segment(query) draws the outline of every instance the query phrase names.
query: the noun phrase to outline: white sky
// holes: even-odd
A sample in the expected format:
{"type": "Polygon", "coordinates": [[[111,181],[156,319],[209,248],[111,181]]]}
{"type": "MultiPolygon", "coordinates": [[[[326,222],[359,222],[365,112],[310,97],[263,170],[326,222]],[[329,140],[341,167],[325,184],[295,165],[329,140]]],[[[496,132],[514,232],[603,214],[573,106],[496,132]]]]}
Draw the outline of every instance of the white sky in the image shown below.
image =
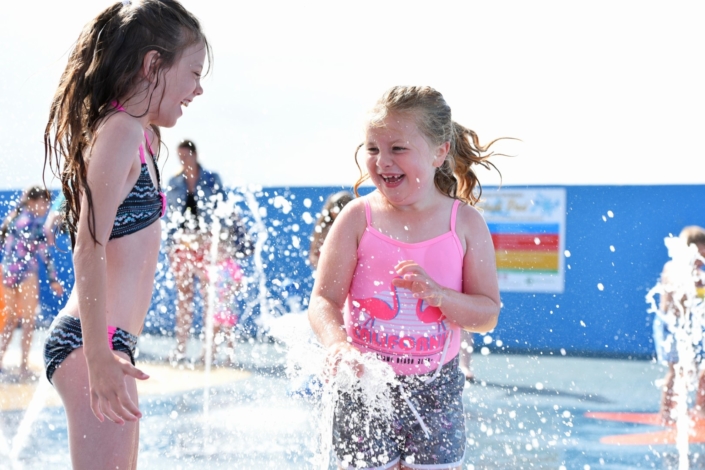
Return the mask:
{"type": "MultiPolygon", "coordinates": [[[[358,177],[352,154],[360,139],[364,114],[389,86],[401,84],[429,84],[444,94],[458,122],[477,131],[483,141],[503,135],[523,139],[499,148],[517,157],[496,159],[505,184],[663,184],[702,183],[705,178],[702,137],[705,122],[703,2],[605,1],[468,1],[358,0],[345,2],[182,0],[201,21],[214,50],[215,68],[204,82],[205,94],[194,101],[174,128],[163,130],[171,155],[164,167],[168,176],[176,171],[175,144],[185,136],[196,142],[203,165],[220,172],[226,184],[301,185],[351,185],[358,177]]],[[[42,134],[51,99],[72,44],[84,24],[112,2],[100,0],[36,1],[4,3],[0,17],[0,189],[21,188],[40,181],[43,158],[42,134]]],[[[496,175],[482,175],[484,184],[497,184],[496,175]]]]}

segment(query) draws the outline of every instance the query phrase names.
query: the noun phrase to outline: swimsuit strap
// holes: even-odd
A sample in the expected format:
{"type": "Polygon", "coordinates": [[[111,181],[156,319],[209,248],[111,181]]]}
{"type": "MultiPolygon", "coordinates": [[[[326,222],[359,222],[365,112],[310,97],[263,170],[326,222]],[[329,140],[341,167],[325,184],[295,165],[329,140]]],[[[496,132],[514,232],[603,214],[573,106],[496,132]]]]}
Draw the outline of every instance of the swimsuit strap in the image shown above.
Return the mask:
{"type": "Polygon", "coordinates": [[[366,221],[368,227],[372,226],[371,225],[371,210],[368,198],[364,198],[365,207],[366,221]]]}
{"type": "Polygon", "coordinates": [[[455,232],[455,231],[457,212],[461,201],[456,199],[453,205],[451,219],[451,231],[455,232]]]}

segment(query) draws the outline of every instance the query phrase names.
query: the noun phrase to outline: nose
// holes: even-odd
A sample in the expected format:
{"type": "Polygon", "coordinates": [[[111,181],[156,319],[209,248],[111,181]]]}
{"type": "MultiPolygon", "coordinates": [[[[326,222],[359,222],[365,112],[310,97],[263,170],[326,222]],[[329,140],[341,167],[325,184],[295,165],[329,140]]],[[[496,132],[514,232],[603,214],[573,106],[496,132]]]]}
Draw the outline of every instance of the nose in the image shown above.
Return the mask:
{"type": "Polygon", "coordinates": [[[200,82],[199,82],[194,92],[195,97],[196,96],[199,96],[203,94],[203,88],[200,82]]]}
{"type": "Polygon", "coordinates": [[[377,161],[376,163],[379,168],[386,168],[391,166],[393,162],[391,156],[392,155],[385,151],[380,149],[380,150],[377,156],[377,161]]]}

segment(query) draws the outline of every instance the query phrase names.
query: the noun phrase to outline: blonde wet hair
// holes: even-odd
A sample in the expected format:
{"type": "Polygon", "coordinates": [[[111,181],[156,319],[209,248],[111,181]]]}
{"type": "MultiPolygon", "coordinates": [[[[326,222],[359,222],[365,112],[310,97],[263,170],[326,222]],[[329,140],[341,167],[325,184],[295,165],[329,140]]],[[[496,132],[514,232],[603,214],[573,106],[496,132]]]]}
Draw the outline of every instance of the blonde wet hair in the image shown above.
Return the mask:
{"type": "MultiPolygon", "coordinates": [[[[451,109],[439,91],[427,86],[395,86],[385,92],[371,111],[367,125],[367,129],[383,127],[385,118],[391,114],[409,115],[413,117],[420,131],[430,144],[439,145],[450,141],[450,149],[444,162],[436,171],[434,178],[435,185],[442,193],[474,206],[479,201],[482,191],[481,184],[472,167],[479,165],[487,169],[493,169],[499,172],[494,164],[488,160],[496,153],[488,149],[496,142],[505,138],[496,139],[482,146],[476,133],[452,120],[451,109]]],[[[355,153],[355,160],[360,170],[360,177],[354,186],[355,195],[359,196],[358,189],[362,183],[368,179],[369,175],[363,171],[357,160],[357,154],[364,144],[360,144],[355,153]]]]}

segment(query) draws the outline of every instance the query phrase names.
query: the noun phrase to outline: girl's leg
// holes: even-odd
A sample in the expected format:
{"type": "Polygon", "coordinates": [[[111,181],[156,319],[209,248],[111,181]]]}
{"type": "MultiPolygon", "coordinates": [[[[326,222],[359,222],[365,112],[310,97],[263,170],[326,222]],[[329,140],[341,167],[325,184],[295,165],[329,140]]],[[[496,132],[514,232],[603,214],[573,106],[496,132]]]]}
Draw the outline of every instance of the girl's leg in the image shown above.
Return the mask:
{"type": "Polygon", "coordinates": [[[18,316],[20,319],[22,327],[22,339],[21,346],[22,356],[20,368],[20,377],[25,377],[29,375],[29,354],[34,331],[36,323],[36,313],[39,302],[38,298],[39,294],[38,283],[38,278],[36,274],[31,274],[19,285],[18,292],[18,316]]]}
{"type": "MultiPolygon", "coordinates": [[[[70,353],[53,375],[53,383],[63,402],[67,414],[70,454],[74,470],[93,469],[135,469],[137,463],[139,431],[139,421],[135,422],[126,421],[124,425],[115,424],[107,419],[102,423],[95,417],[90,407],[88,371],[82,347],[70,353]]],[[[135,379],[131,377],[125,377],[127,388],[133,403],[138,404],[138,400],[135,379]]],[[[116,353],[127,359],[130,360],[124,353],[116,353]]]]}
{"type": "Polygon", "coordinates": [[[698,383],[695,400],[695,409],[696,413],[700,416],[705,416],[705,369],[699,371],[698,379],[698,383]]]}
{"type": "Polygon", "coordinates": [[[674,421],[671,415],[671,411],[675,405],[675,394],[673,389],[675,380],[675,365],[669,362],[668,367],[668,371],[663,384],[660,408],[660,412],[661,418],[664,423],[671,423],[674,421]]]}
{"type": "Polygon", "coordinates": [[[193,273],[193,263],[187,262],[183,259],[175,259],[172,264],[172,270],[176,284],[177,290],[176,322],[175,333],[176,339],[175,360],[185,357],[187,339],[190,337],[190,330],[193,322],[194,306],[193,273]]]}
{"type": "Polygon", "coordinates": [[[17,298],[19,294],[18,290],[14,288],[6,287],[4,289],[5,305],[5,322],[3,330],[0,333],[0,368],[2,367],[3,359],[19,320],[18,310],[17,306],[18,302],[17,298]]]}

